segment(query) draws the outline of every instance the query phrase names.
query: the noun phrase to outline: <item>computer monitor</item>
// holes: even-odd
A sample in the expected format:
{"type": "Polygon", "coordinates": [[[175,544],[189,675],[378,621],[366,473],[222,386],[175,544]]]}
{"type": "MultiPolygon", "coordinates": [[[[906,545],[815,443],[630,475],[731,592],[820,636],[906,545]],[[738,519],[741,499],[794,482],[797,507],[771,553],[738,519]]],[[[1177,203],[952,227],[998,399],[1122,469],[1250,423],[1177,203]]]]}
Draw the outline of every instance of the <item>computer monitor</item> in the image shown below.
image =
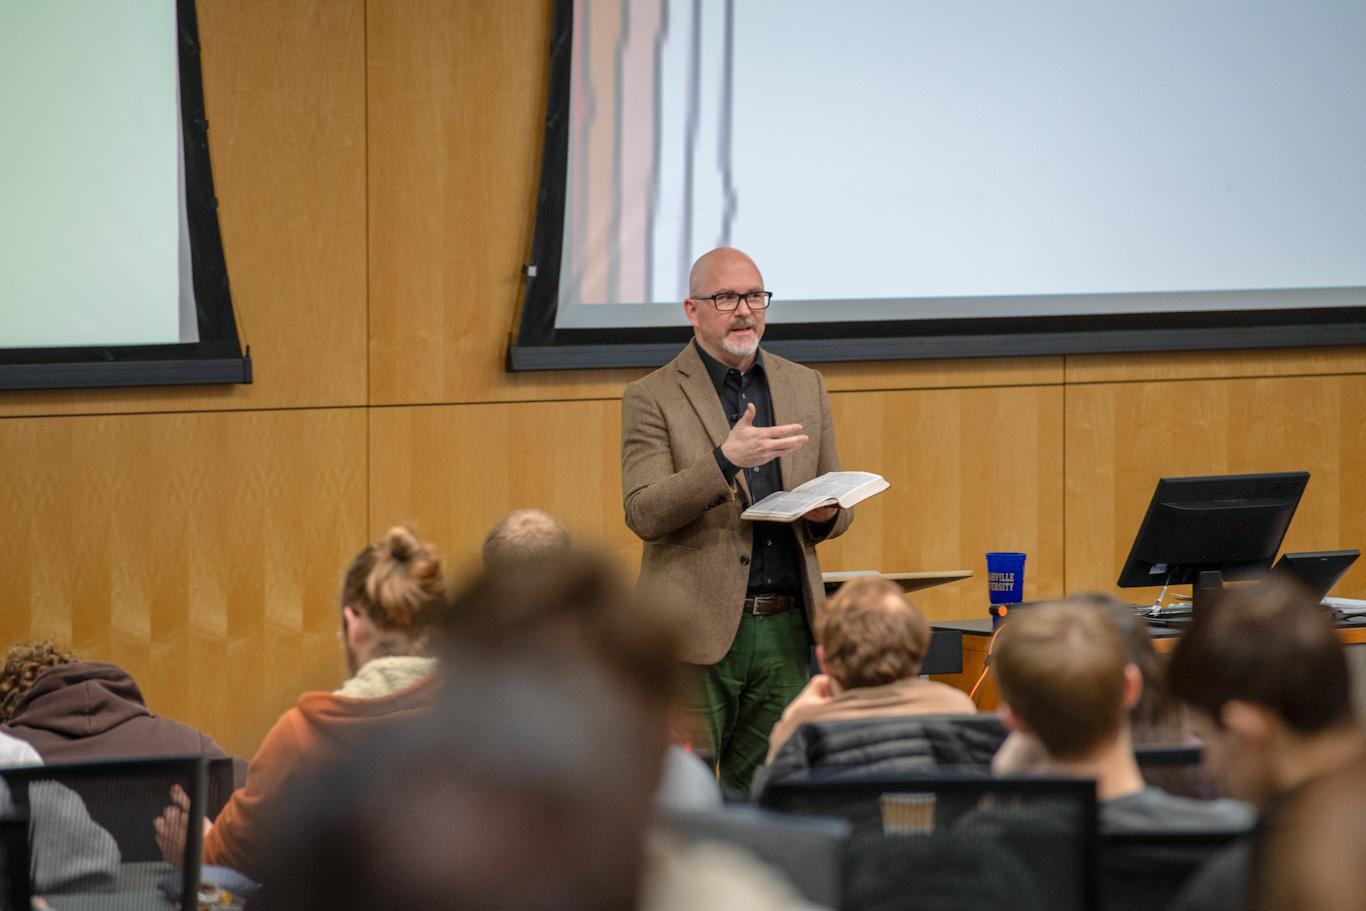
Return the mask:
{"type": "Polygon", "coordinates": [[[1162,478],[1158,483],[1117,583],[1121,588],[1173,584],[1192,584],[1200,588],[1217,587],[1224,580],[1252,579],[1265,575],[1271,567],[1310,476],[1306,471],[1200,477],[1162,478]]]}
{"type": "Polygon", "coordinates": [[[1322,599],[1327,595],[1360,555],[1359,549],[1348,550],[1292,553],[1285,553],[1272,569],[1272,574],[1283,574],[1297,581],[1304,586],[1316,597],[1322,599]]]}

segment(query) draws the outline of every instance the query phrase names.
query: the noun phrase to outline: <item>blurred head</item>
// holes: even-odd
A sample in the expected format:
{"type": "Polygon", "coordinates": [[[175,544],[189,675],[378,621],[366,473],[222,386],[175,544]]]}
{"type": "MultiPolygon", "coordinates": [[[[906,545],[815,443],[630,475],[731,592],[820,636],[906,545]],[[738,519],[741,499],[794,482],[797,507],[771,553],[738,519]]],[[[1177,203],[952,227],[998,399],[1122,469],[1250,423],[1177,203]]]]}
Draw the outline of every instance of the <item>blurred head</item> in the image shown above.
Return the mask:
{"type": "Polygon", "coordinates": [[[826,600],[817,613],[815,624],[815,636],[822,669],[844,689],[882,685],[918,675],[930,642],[930,627],[920,610],[908,601],[899,586],[886,579],[870,577],[847,581],[832,598],[826,600]]]}
{"type": "Polygon", "coordinates": [[[1265,825],[1253,864],[1252,907],[1259,911],[1358,911],[1366,891],[1366,812],[1366,756],[1346,767],[1314,779],[1292,793],[1265,825]]]}
{"type": "Polygon", "coordinates": [[[643,861],[643,835],[651,814],[666,741],[666,717],[679,683],[679,626],[655,604],[641,601],[607,560],[565,552],[506,571],[490,570],[456,593],[432,640],[443,661],[443,696],[433,715],[386,732],[332,779],[321,782],[282,833],[268,908],[338,911],[379,907],[514,909],[634,909],[643,861]]]}
{"type": "Polygon", "coordinates": [[[0,723],[8,723],[13,717],[20,703],[43,673],[50,668],[73,663],[79,660],[75,654],[60,648],[45,639],[14,644],[6,653],[3,665],[0,669],[0,723]]]}
{"type": "Polygon", "coordinates": [[[689,297],[684,302],[685,313],[694,330],[698,344],[715,359],[732,367],[745,370],[753,360],[764,332],[766,310],[752,310],[742,300],[734,311],[720,311],[709,298],[719,292],[730,291],[742,294],[752,291],[764,290],[763,278],[754,262],[744,253],[733,248],[721,247],[702,255],[694,264],[690,274],[689,297]]]}
{"type": "Polygon", "coordinates": [[[482,550],[483,564],[487,568],[567,550],[571,543],[568,533],[561,523],[548,513],[538,509],[521,509],[509,513],[500,520],[486,536],[482,550]]]}
{"type": "Polygon", "coordinates": [[[1198,611],[1173,651],[1167,670],[1170,692],[1192,709],[1192,724],[1204,742],[1205,761],[1228,794],[1259,804],[1280,788],[1274,758],[1281,746],[1292,741],[1307,742],[1355,725],[1348,670],[1331,615],[1309,595],[1290,580],[1270,579],[1264,583],[1227,589],[1210,609],[1198,611]]]}
{"type": "Polygon", "coordinates": [[[1053,759],[1068,761],[1086,758],[1118,736],[1142,690],[1138,669],[1130,663],[1124,636],[1107,611],[1089,602],[1068,599],[1011,612],[1000,632],[992,657],[1008,725],[1033,733],[1053,759]]]}
{"type": "Polygon", "coordinates": [[[424,654],[429,624],[444,600],[444,580],[441,562],[430,547],[406,527],[393,527],[383,539],[365,548],[354,558],[345,575],[341,596],[342,632],[352,675],[371,659],[384,656],[424,654]]]}
{"type": "Polygon", "coordinates": [[[1111,620],[1120,630],[1124,638],[1129,662],[1138,669],[1142,683],[1141,696],[1129,714],[1136,742],[1153,739],[1170,741],[1181,736],[1181,723],[1179,707],[1170,697],[1166,688],[1165,667],[1155,648],[1147,625],[1129,605],[1110,595],[1101,593],[1084,593],[1067,598],[1070,603],[1093,606],[1108,613],[1111,620]]]}

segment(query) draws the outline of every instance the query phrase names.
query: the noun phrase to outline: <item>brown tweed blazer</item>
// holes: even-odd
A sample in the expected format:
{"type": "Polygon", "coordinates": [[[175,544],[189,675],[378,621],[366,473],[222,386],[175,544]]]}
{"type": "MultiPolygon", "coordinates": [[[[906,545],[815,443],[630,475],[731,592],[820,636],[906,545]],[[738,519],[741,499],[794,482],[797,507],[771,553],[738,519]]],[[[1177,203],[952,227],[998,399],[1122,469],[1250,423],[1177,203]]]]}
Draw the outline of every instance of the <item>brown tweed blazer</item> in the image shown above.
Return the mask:
{"type": "MultiPolygon", "coordinates": [[[[751,502],[743,471],[728,485],[714,460],[713,449],[724,441],[730,429],[711,379],[691,342],[673,361],[627,387],[622,401],[622,483],[626,524],[645,542],[640,579],[642,586],[667,586],[684,598],[693,619],[683,659],[694,664],[711,664],[723,658],[732,643],[740,620],[752,546],[750,523],[740,520],[740,514],[751,502]]],[[[790,489],[821,474],[841,469],[823,377],[815,371],[764,351],[763,357],[776,425],[799,423],[810,440],[799,449],[779,458],[783,488],[790,489]]],[[[794,525],[804,571],[804,591],[809,618],[823,600],[821,573],[809,524],[799,519],[794,525]]],[[[842,534],[852,520],[852,510],[841,510],[827,538],[842,534]]]]}

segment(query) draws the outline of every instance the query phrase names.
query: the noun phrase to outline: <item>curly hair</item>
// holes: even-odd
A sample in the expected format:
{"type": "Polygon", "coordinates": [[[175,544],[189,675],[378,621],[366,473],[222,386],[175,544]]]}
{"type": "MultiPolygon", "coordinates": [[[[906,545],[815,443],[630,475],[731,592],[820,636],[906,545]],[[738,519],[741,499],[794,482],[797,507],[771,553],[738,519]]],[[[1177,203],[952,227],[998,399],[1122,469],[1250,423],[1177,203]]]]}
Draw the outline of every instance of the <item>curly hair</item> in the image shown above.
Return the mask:
{"type": "Polygon", "coordinates": [[[75,654],[61,649],[47,639],[14,644],[6,653],[3,665],[0,669],[0,723],[9,723],[21,701],[33,687],[40,675],[50,668],[80,661],[75,654]]]}

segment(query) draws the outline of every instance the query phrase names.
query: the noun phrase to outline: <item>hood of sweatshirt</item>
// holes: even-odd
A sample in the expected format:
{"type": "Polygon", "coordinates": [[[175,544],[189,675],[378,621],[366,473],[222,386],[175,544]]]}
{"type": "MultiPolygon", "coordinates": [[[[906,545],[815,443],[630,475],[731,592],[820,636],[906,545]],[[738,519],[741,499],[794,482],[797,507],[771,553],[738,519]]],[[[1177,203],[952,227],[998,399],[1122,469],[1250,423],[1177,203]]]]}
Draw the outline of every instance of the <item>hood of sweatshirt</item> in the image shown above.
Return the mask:
{"type": "Polygon", "coordinates": [[[128,674],[116,665],[96,662],[77,662],[50,668],[39,676],[32,688],[19,703],[9,724],[14,727],[25,727],[48,731],[68,737],[86,737],[102,733],[135,717],[151,715],[138,686],[128,674]]]}

